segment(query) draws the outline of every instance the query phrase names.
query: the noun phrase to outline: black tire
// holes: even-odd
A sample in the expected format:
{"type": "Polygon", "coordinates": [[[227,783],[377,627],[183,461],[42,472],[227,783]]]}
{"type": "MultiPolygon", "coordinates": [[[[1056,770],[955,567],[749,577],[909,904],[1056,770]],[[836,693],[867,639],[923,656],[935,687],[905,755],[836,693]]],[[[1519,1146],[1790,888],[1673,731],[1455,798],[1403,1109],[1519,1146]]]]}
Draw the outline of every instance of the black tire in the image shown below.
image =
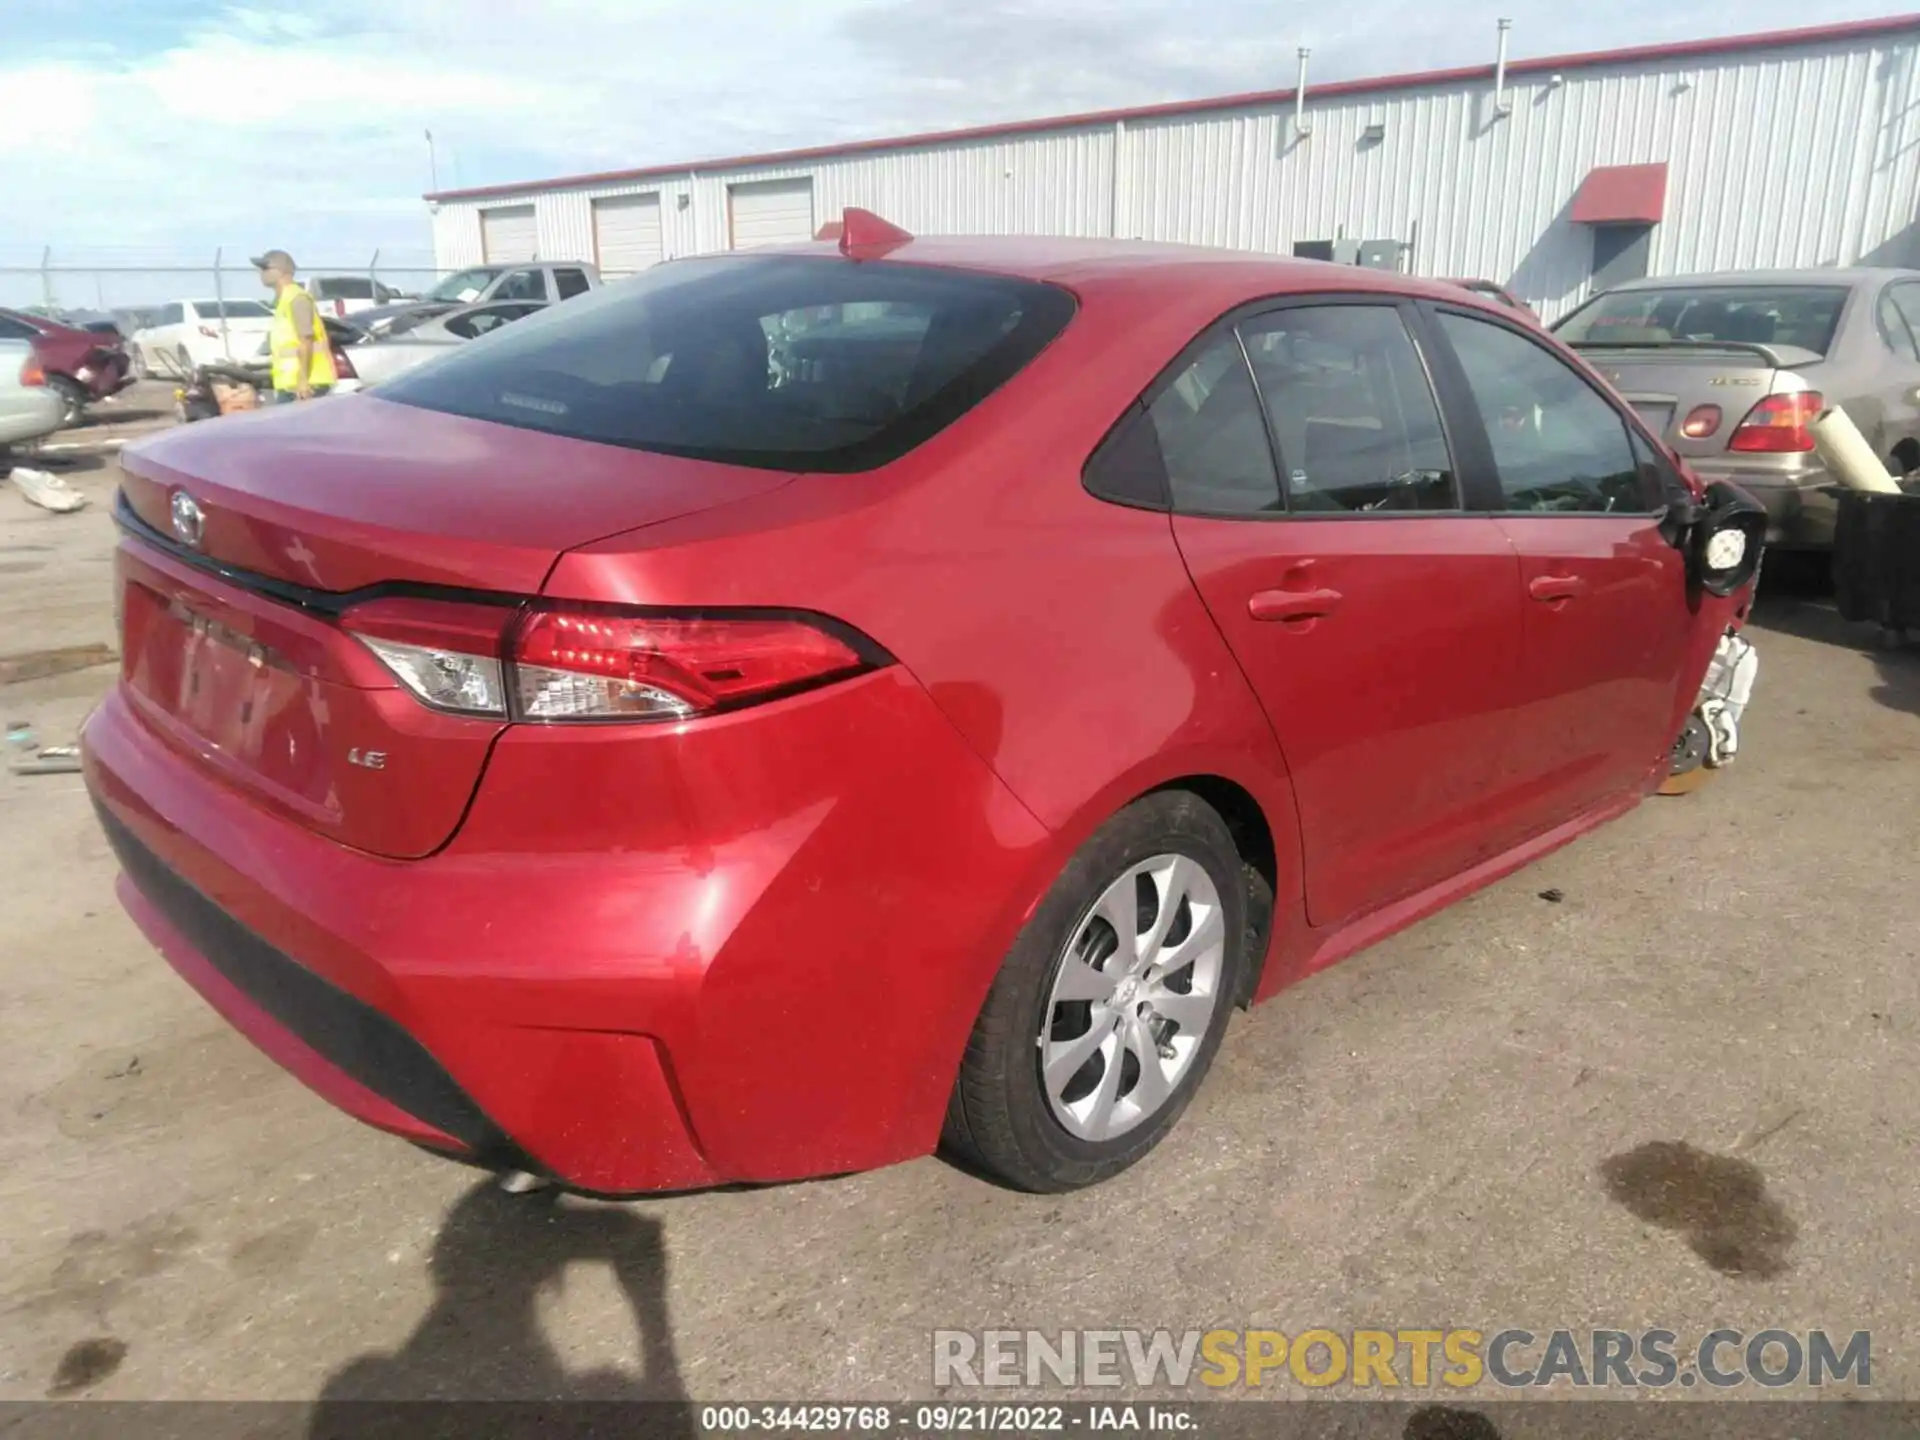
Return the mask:
{"type": "Polygon", "coordinates": [[[69,377],[62,375],[49,375],[47,382],[49,388],[59,396],[62,406],[61,428],[70,428],[79,424],[84,420],[91,397],[84,387],[69,377]]]}
{"type": "Polygon", "coordinates": [[[1204,1080],[1243,988],[1247,955],[1247,891],[1241,857],[1220,814],[1189,791],[1169,790],[1146,796],[1115,815],[1080,848],[1015,941],[974,1025],[949,1106],[942,1142],[952,1157],[1024,1191],[1062,1193],[1104,1181],[1140,1160],[1171,1130],[1204,1080]],[[1123,1133],[1095,1143],[1074,1135],[1055,1117],[1043,1088],[1036,1045],[1066,948],[1101,895],[1130,868],[1164,852],[1182,855],[1203,867],[1220,897],[1226,931],[1217,1001],[1194,1059],[1159,1110],[1123,1133]]]}

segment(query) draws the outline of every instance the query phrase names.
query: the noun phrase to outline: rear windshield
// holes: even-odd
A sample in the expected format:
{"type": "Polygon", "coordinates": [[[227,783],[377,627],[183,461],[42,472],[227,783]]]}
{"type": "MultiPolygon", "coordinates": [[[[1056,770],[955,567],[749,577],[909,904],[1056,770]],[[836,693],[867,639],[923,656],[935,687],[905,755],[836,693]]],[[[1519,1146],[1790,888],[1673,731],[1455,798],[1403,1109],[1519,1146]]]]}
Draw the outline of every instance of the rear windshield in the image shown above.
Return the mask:
{"type": "Polygon", "coordinates": [[[1605,294],[1578,311],[1556,328],[1557,337],[1570,344],[1605,344],[1658,345],[1693,342],[1729,342],[1796,347],[1824,356],[1831,346],[1848,292],[1843,286],[1660,287],[1605,294]]]}
{"type": "Polygon", "coordinates": [[[912,266],[792,255],[676,261],[528,317],[376,388],[385,399],[462,416],[616,445],[764,468],[845,472],[872,468],[896,459],[953,422],[1028,363],[1070,320],[1075,303],[1066,291],[1029,281],[912,266]]]}

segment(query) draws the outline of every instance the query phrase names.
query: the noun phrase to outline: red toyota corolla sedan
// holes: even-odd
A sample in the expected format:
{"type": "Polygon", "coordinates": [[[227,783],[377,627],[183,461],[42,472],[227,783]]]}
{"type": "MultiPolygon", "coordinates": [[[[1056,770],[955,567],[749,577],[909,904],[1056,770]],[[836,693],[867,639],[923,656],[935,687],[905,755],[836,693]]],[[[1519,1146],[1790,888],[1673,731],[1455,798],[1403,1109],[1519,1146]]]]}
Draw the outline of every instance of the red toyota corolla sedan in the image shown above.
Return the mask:
{"type": "Polygon", "coordinates": [[[1731,489],[1707,494],[1581,362],[1525,320],[1443,283],[1207,250],[1057,240],[915,240],[855,211],[838,246],[674,262],[486,337],[368,393],[176,430],[126,451],[117,566],[125,668],[85,731],[86,772],[136,921],[184,977],[257,1045],[338,1107],[436,1151],[606,1195],[780,1180],[874,1167],[948,1147],[1020,1187],[1056,1191],[1102,1180],[1152,1149],[1198,1089],[1234,1007],[1263,997],[1622,812],[1663,781],[1717,645],[1741,617],[1765,516],[1731,489]]]}

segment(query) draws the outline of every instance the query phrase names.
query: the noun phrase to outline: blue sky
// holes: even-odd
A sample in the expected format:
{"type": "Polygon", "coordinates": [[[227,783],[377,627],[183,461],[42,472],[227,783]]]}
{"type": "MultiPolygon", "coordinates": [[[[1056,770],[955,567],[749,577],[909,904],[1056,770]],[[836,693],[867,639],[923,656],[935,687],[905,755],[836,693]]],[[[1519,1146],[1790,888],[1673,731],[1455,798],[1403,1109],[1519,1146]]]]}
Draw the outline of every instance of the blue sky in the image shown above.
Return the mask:
{"type": "MultiPolygon", "coordinates": [[[[329,0],[324,4],[222,4],[212,0],[91,0],[46,5],[0,0],[0,264],[37,260],[42,246],[100,261],[176,258],[276,245],[330,266],[382,251],[422,261],[431,244],[420,194],[429,186],[428,127],[434,132],[440,183],[474,185],[1290,84],[1298,45],[1313,45],[1317,80],[1491,61],[1496,17],[1513,17],[1515,55],[1542,55],[1892,14],[1888,4],[1646,0],[1569,7],[1561,0],[1500,0],[1454,8],[1413,0],[1331,6],[1316,0],[834,0],[329,0]]],[[[20,278],[0,275],[0,298],[18,295],[20,278]]]]}

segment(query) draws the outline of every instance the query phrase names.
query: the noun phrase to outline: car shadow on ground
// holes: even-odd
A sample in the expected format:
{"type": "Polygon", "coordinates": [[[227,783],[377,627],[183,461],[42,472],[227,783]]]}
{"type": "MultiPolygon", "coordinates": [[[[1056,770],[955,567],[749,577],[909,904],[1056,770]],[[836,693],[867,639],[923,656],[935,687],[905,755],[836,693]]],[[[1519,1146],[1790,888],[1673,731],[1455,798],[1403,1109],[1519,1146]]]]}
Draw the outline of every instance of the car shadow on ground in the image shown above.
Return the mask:
{"type": "Polygon", "coordinates": [[[1840,615],[1833,602],[1830,585],[1798,580],[1764,584],[1752,610],[1751,623],[1760,630],[1780,633],[1870,656],[1878,671],[1880,681],[1870,692],[1871,698],[1888,708],[1920,716],[1920,644],[1902,644],[1873,624],[1850,622],[1840,615]]]}
{"type": "Polygon", "coordinates": [[[598,1434],[691,1435],[694,1429],[672,1340],[667,1303],[667,1265],[660,1223],[629,1208],[566,1198],[551,1190],[515,1197],[486,1180],[464,1194],[444,1220],[428,1265],[437,1292],[431,1309],[399,1349],[362,1354],[330,1376],[310,1416],[308,1440],[472,1434],[476,1424],[490,1436],[598,1434]],[[541,1301],[572,1265],[606,1266],[630,1309],[632,1348],[626,1364],[586,1370],[571,1369],[542,1328],[541,1301]]]}

